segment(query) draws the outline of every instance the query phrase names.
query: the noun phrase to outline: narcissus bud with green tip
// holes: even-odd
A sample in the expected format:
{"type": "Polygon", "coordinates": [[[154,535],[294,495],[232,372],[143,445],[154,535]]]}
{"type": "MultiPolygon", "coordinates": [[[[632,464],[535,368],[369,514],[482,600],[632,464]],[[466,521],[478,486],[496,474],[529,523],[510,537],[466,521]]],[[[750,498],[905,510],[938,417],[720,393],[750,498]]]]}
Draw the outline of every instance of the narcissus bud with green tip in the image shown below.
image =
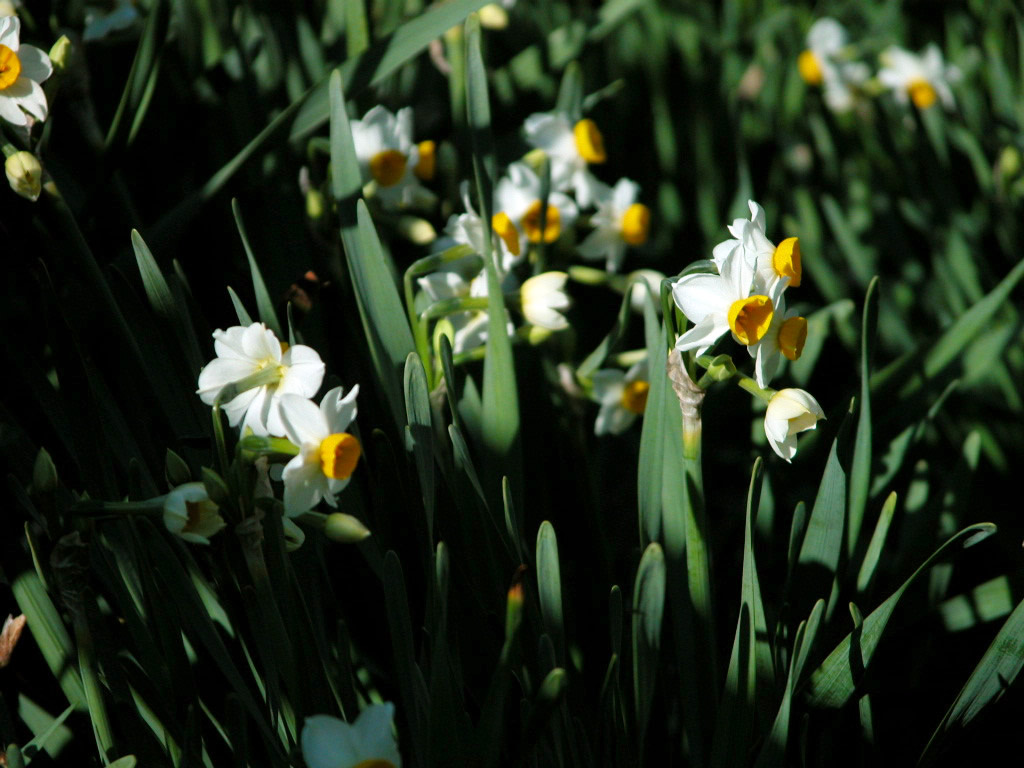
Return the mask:
{"type": "Polygon", "coordinates": [[[66,68],[73,52],[73,46],[67,35],[62,35],[53,45],[50,50],[48,55],[55,71],[62,73],[66,68]]]}
{"type": "Polygon", "coordinates": [[[30,152],[20,151],[9,156],[5,162],[5,172],[12,190],[21,196],[32,201],[37,200],[42,190],[42,167],[37,157],[30,152]]]}
{"type": "Polygon", "coordinates": [[[337,512],[327,515],[324,525],[324,533],[330,540],[340,543],[356,543],[364,540],[370,536],[371,532],[362,522],[352,515],[337,512]]]}

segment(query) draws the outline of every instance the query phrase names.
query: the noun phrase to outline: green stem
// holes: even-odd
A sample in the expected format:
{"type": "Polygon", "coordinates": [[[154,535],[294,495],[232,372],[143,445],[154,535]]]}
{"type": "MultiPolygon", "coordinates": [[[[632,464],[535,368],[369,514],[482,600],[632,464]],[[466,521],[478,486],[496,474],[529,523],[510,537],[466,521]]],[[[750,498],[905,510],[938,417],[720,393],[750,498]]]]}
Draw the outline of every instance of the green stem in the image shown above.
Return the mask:
{"type": "Polygon", "coordinates": [[[759,386],[755,380],[741,373],[737,373],[736,376],[738,386],[766,403],[770,402],[771,398],[776,394],[776,390],[769,387],[763,388],[759,386]]]}
{"type": "Polygon", "coordinates": [[[442,300],[431,305],[420,317],[424,320],[431,320],[466,311],[486,311],[489,305],[487,297],[460,297],[442,300]]]}

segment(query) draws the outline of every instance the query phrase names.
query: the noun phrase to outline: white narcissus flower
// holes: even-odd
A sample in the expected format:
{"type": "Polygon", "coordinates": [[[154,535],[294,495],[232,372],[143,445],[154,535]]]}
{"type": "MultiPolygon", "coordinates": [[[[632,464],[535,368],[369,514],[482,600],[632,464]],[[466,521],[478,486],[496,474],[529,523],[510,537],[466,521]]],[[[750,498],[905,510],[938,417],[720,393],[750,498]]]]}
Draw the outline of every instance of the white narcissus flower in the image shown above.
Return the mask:
{"type": "Polygon", "coordinates": [[[816,428],[817,421],[825,418],[823,410],[815,399],[807,392],[801,389],[789,388],[776,392],[769,401],[765,415],[765,432],[772,449],[783,459],[790,463],[796,452],[796,435],[801,432],[816,428]]]}
{"type": "Polygon", "coordinates": [[[823,86],[826,104],[835,112],[845,112],[852,108],[860,93],[860,89],[870,76],[870,69],[861,62],[845,60],[847,41],[846,31],[835,19],[821,18],[813,24],[807,34],[807,48],[798,57],[798,68],[802,77],[808,84],[823,86]]]}
{"type": "MultiPolygon", "coordinates": [[[[457,243],[469,246],[478,254],[484,256],[486,237],[483,220],[473,206],[469,194],[468,184],[464,183],[461,191],[466,213],[450,216],[445,233],[457,243]]],[[[492,216],[492,247],[501,252],[500,264],[503,272],[508,272],[525,257],[525,252],[521,247],[519,231],[506,213],[499,211],[492,216]]]]}
{"type": "Polygon", "coordinates": [[[20,19],[15,16],[0,17],[0,118],[18,127],[27,126],[26,112],[39,121],[45,120],[48,112],[46,97],[40,84],[52,74],[52,65],[46,53],[32,45],[20,45],[20,19]]]}
{"type": "Polygon", "coordinates": [[[407,107],[394,114],[382,106],[376,106],[367,112],[363,119],[350,122],[356,156],[365,182],[372,180],[377,183],[377,195],[387,206],[398,207],[411,204],[420,191],[419,180],[430,180],[434,175],[436,162],[434,141],[413,144],[412,109],[407,107]]]}
{"type": "Polygon", "coordinates": [[[19,151],[9,156],[5,162],[5,172],[11,188],[19,195],[32,201],[38,200],[42,187],[42,167],[37,157],[29,151],[19,151]]]}
{"type": "Polygon", "coordinates": [[[751,213],[751,220],[737,219],[728,228],[734,239],[720,243],[714,250],[713,261],[721,268],[721,262],[738,242],[745,252],[745,258],[755,266],[755,291],[762,293],[772,293],[777,282],[786,279],[785,287],[799,287],[802,279],[802,261],[798,237],[787,237],[776,246],[766,237],[766,216],[763,208],[752,199],[747,202],[751,213]]]}
{"type": "MultiPolygon", "coordinates": [[[[454,298],[486,298],[488,294],[486,273],[482,272],[471,280],[466,280],[459,272],[444,270],[417,279],[418,284],[431,303],[454,298]]],[[[453,327],[452,350],[454,354],[459,354],[487,343],[488,315],[486,311],[467,311],[453,314],[446,317],[453,327]]]]}
{"type": "Polygon", "coordinates": [[[650,385],[648,380],[647,363],[643,361],[633,366],[625,373],[619,370],[609,369],[600,370],[595,373],[592,380],[593,388],[592,393],[593,399],[601,405],[595,424],[595,434],[620,434],[626,431],[645,410],[650,385]]]}
{"type": "Polygon", "coordinates": [[[191,482],[177,487],[165,498],[163,506],[163,520],[168,531],[192,543],[209,545],[209,539],[225,527],[226,523],[218,513],[218,505],[210,499],[203,482],[191,482]]]}
{"type": "Polygon", "coordinates": [[[520,251],[525,251],[528,243],[551,243],[557,240],[563,231],[572,225],[577,215],[577,207],[564,193],[553,191],[548,194],[546,216],[542,226],[541,180],[531,168],[523,163],[512,163],[508,168],[506,176],[500,179],[495,188],[495,232],[508,244],[513,234],[507,223],[514,226],[520,237],[520,251]]]}
{"type": "Polygon", "coordinates": [[[370,705],[363,710],[354,723],[350,724],[332,716],[316,715],[306,718],[301,735],[301,745],[303,758],[308,768],[401,768],[401,758],[393,731],[394,705],[390,703],[370,705]]]}
{"type": "Polygon", "coordinates": [[[777,370],[780,354],[792,362],[801,357],[807,334],[807,320],[799,316],[797,310],[786,310],[783,283],[780,281],[771,297],[775,309],[771,324],[759,342],[747,348],[751,357],[755,358],[755,378],[759,387],[766,388],[777,370]]]}
{"type": "Polygon", "coordinates": [[[254,323],[247,327],[237,326],[224,330],[218,329],[213,334],[217,358],[209,363],[200,373],[197,392],[205,404],[213,405],[224,388],[255,374],[266,371],[273,381],[242,392],[226,403],[221,404],[232,426],[240,426],[243,432],[249,427],[256,436],[283,435],[285,431],[278,410],[278,399],[285,394],[295,394],[305,398],[312,398],[319,389],[325,372],[325,367],[317,352],[306,345],[288,346],[262,323],[254,323]]]}
{"type": "Polygon", "coordinates": [[[525,138],[528,144],[543,151],[549,158],[551,166],[551,182],[553,189],[563,192],[572,189],[580,206],[586,208],[590,206],[597,191],[598,182],[588,170],[589,164],[600,164],[607,160],[602,134],[592,119],[582,119],[573,124],[564,113],[537,113],[528,117],[524,124],[525,138]]]}
{"type": "Polygon", "coordinates": [[[933,43],[928,46],[921,56],[893,45],[879,55],[883,65],[878,74],[878,80],[892,91],[896,100],[902,104],[912,101],[918,109],[923,110],[932,107],[938,99],[948,111],[956,105],[949,85],[958,81],[962,75],[956,66],[946,66],[940,48],[933,43]]]}
{"type": "Polygon", "coordinates": [[[332,507],[337,507],[335,496],[346,487],[361,455],[361,447],[357,438],[345,431],[357,415],[356,399],[359,389],[357,384],[343,397],[343,387],[337,387],[325,393],[319,408],[311,401],[297,395],[282,395],[280,405],[280,413],[287,438],[299,448],[299,452],[283,469],[285,515],[291,517],[297,516],[313,508],[323,499],[332,507]]]}
{"type": "Polygon", "coordinates": [[[589,222],[596,228],[577,248],[583,258],[592,260],[605,259],[607,272],[616,272],[621,265],[627,245],[639,246],[647,241],[650,222],[650,211],[647,206],[637,201],[640,188],[635,182],[624,178],[619,181],[614,188],[601,184],[597,189],[595,199],[597,210],[589,222]]]}
{"type": "Polygon", "coordinates": [[[538,327],[553,331],[562,330],[569,327],[568,320],[558,311],[568,309],[571,302],[564,289],[569,274],[563,272],[552,271],[533,276],[525,281],[520,290],[522,313],[528,322],[538,327]]]}
{"type": "Polygon", "coordinates": [[[727,254],[720,247],[716,249],[716,264],[720,274],[703,273],[684,275],[675,282],[672,291],[675,303],[687,318],[696,325],[677,339],[676,348],[681,352],[695,348],[698,355],[703,353],[730,329],[737,342],[748,346],[758,343],[770,326],[774,312],[773,302],[768,295],[750,293],[755,284],[754,264],[747,258],[743,246],[738,242],[733,242],[727,254]]]}

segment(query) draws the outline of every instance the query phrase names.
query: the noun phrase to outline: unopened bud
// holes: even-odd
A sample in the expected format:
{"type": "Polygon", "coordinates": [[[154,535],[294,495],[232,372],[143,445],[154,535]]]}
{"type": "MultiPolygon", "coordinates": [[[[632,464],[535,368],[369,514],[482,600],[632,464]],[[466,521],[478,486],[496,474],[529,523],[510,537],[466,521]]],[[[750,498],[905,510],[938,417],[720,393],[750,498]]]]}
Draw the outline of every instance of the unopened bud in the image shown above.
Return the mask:
{"type": "Polygon", "coordinates": [[[535,346],[543,343],[552,335],[553,331],[547,328],[536,325],[531,325],[528,330],[528,340],[530,344],[535,346]]]}
{"type": "Polygon", "coordinates": [[[426,245],[431,243],[437,239],[437,234],[434,228],[429,221],[419,217],[406,215],[401,217],[398,222],[398,229],[401,235],[413,243],[419,245],[426,245]]]}
{"type": "Polygon", "coordinates": [[[62,35],[53,45],[48,54],[55,71],[61,73],[66,69],[73,51],[73,46],[70,40],[66,35],[62,35]]]}
{"type": "Polygon", "coordinates": [[[1010,178],[1014,177],[1020,172],[1022,164],[1022,159],[1020,151],[1015,146],[1007,146],[1002,151],[999,157],[998,166],[1000,172],[1004,178],[1010,178]]]}
{"type": "Polygon", "coordinates": [[[369,537],[372,533],[355,517],[348,514],[335,512],[328,515],[324,527],[324,534],[333,541],[341,543],[356,543],[369,537]]]}
{"type": "Polygon", "coordinates": [[[483,28],[499,30],[507,27],[509,22],[508,13],[504,8],[496,3],[491,3],[482,7],[478,12],[480,23],[483,28]]]}
{"type": "Polygon", "coordinates": [[[522,618],[524,598],[524,594],[522,582],[518,582],[509,589],[507,596],[506,617],[506,642],[511,641],[519,628],[522,618]]]}
{"type": "Polygon", "coordinates": [[[727,354],[722,354],[715,357],[707,366],[707,375],[715,381],[724,381],[733,377],[736,373],[736,367],[732,358],[727,354]]]}
{"type": "Polygon", "coordinates": [[[35,155],[26,151],[19,151],[9,156],[5,163],[5,171],[11,188],[19,195],[34,202],[39,197],[42,187],[42,167],[35,155]]]}
{"type": "Polygon", "coordinates": [[[165,459],[165,478],[168,484],[172,488],[186,484],[192,480],[191,473],[187,464],[183,459],[170,449],[167,449],[165,459]]]}
{"type": "Polygon", "coordinates": [[[318,220],[323,216],[325,209],[325,201],[323,193],[319,189],[311,188],[306,192],[306,212],[308,217],[313,220],[318,220]]]}
{"type": "Polygon", "coordinates": [[[40,448],[36,458],[33,470],[33,479],[32,484],[34,493],[52,493],[56,490],[58,483],[58,474],[54,462],[48,453],[44,448],[40,448]]]}

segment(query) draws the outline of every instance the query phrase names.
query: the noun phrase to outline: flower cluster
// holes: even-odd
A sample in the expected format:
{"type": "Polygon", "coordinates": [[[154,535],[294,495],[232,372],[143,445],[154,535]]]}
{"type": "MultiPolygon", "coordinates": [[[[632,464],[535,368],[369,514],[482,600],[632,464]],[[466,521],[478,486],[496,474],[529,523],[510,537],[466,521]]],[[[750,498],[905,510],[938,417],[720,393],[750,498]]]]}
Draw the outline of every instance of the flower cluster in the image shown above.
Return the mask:
{"type": "Polygon", "coordinates": [[[286,438],[293,456],[283,469],[285,515],[292,518],[311,510],[323,500],[331,507],[337,507],[336,495],[348,484],[361,455],[361,446],[357,438],[346,431],[356,417],[358,385],[345,393],[342,387],[333,388],[324,395],[318,407],[311,399],[319,391],[326,369],[316,350],[304,345],[287,345],[261,322],[213,332],[216,357],[200,372],[197,393],[206,404],[223,408],[232,426],[238,426],[243,433],[259,437],[286,438]]]}
{"type": "MultiPolygon", "coordinates": [[[[836,113],[848,112],[869,90],[871,71],[866,63],[855,60],[856,50],[848,41],[847,32],[839,22],[829,17],[816,20],[809,30],[806,39],[807,48],[798,56],[797,65],[801,76],[808,84],[822,87],[825,104],[836,113]]],[[[939,47],[932,43],[919,55],[896,46],[890,46],[879,55],[883,67],[877,73],[878,86],[889,90],[900,104],[912,102],[920,110],[928,109],[939,100],[948,111],[956,106],[950,86],[961,78],[958,68],[946,65],[939,47]]]]}
{"type": "Polygon", "coordinates": [[[807,336],[807,320],[786,307],[785,291],[791,287],[798,287],[802,280],[802,260],[798,237],[788,237],[776,244],[768,239],[766,216],[762,206],[749,200],[750,219],[737,219],[727,228],[733,237],[714,246],[711,260],[697,263],[695,271],[689,271],[674,282],[672,292],[675,304],[694,326],[678,337],[675,347],[680,353],[694,350],[697,357],[708,351],[727,333],[753,357],[756,386],[768,401],[765,429],[769,442],[778,455],[789,461],[795,453],[795,433],[814,427],[823,414],[815,399],[801,390],[786,390],[776,393],[768,388],[782,357],[792,361],[800,358],[807,336]]]}

